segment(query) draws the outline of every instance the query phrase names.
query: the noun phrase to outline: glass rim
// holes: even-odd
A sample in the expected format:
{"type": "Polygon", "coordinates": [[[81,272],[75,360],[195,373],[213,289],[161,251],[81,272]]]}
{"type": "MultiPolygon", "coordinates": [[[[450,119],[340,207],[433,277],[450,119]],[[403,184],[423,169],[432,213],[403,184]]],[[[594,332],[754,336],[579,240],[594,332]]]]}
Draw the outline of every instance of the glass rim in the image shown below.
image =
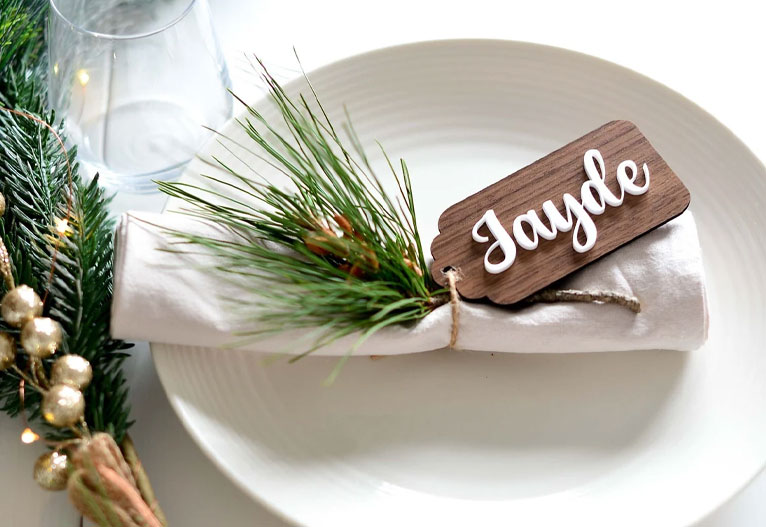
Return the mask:
{"type": "Polygon", "coordinates": [[[76,24],[63,14],[57,5],[57,0],[49,0],[51,12],[77,32],[96,38],[108,40],[131,40],[149,37],[165,31],[175,25],[187,16],[198,0],[189,0],[188,4],[181,13],[166,24],[156,29],[147,32],[121,35],[104,33],[87,29],[79,24],[76,24]]]}

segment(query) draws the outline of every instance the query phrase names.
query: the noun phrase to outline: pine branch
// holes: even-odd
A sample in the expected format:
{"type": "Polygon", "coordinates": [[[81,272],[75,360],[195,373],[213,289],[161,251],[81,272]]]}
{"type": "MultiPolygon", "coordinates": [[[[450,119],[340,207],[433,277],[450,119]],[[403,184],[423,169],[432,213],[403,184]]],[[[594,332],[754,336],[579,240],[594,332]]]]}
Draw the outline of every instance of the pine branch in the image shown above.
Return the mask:
{"type": "MultiPolygon", "coordinates": [[[[254,339],[287,328],[318,328],[310,351],[349,334],[358,333],[358,339],[349,354],[368,337],[386,326],[414,321],[426,316],[433,308],[432,298],[436,286],[429,277],[417,227],[411,182],[407,166],[402,160],[398,171],[387,158],[393,181],[400,190],[397,200],[391,198],[369,164],[352,127],[346,126],[348,138],[341,138],[311,86],[311,99],[301,95],[292,100],[260,63],[260,71],[283,122],[272,123],[253,107],[248,106],[249,117],[240,122],[264,162],[291,180],[293,190],[284,190],[261,176],[241,173],[222,163],[234,180],[208,179],[227,188],[225,193],[179,182],[160,183],[161,190],[192,205],[186,214],[230,228],[239,240],[224,242],[208,237],[174,233],[182,241],[200,246],[217,258],[217,272],[248,278],[244,287],[258,298],[257,305],[236,306],[235,314],[254,328],[240,336],[254,339]]],[[[226,137],[220,142],[228,148],[226,137]]]]}
{"type": "MultiPolygon", "coordinates": [[[[0,232],[10,253],[16,283],[30,285],[42,296],[49,287],[45,313],[61,322],[65,335],[62,352],[74,352],[88,359],[93,367],[95,377],[86,391],[86,421],[91,429],[109,432],[120,442],[130,425],[126,382],[121,370],[126,345],[109,337],[109,315],[112,290],[112,223],[108,217],[108,201],[95,182],[83,184],[74,161],[74,148],[66,153],[48,128],[21,116],[0,111],[0,190],[6,198],[7,211],[0,221],[0,232]],[[68,221],[69,233],[61,243],[57,241],[54,228],[57,219],[68,221]],[[55,272],[49,285],[54,243],[57,247],[55,272]],[[67,160],[72,168],[71,194],[67,160]]],[[[46,62],[41,55],[43,44],[43,26],[48,2],[44,0],[0,0],[0,99],[5,106],[37,116],[62,133],[53,113],[46,111],[46,62]]],[[[19,377],[11,370],[0,373],[0,408],[11,415],[17,415],[21,409],[18,391],[19,377]]],[[[40,394],[27,388],[25,402],[26,415],[51,439],[69,438],[67,431],[56,430],[45,425],[39,415],[40,394]]],[[[19,333],[0,322],[0,329],[14,335],[19,333]]],[[[23,369],[25,359],[21,353],[17,361],[23,369]]]]}
{"type": "MultiPolygon", "coordinates": [[[[0,187],[8,205],[7,215],[3,218],[0,232],[9,250],[17,283],[25,283],[42,294],[45,287],[50,266],[48,245],[45,241],[50,232],[50,227],[58,214],[59,206],[68,189],[67,162],[74,164],[74,151],[66,156],[50,131],[36,122],[18,115],[2,113],[0,119],[0,187]]],[[[47,122],[53,122],[53,114],[40,116],[47,122]]]]}
{"type": "MultiPolygon", "coordinates": [[[[111,339],[109,335],[110,307],[112,292],[113,223],[108,214],[109,199],[105,199],[97,177],[89,184],[77,183],[67,223],[67,233],[61,241],[53,236],[52,241],[59,244],[56,259],[56,272],[49,291],[52,302],[49,314],[61,323],[67,335],[66,343],[69,350],[77,353],[90,361],[94,372],[93,380],[86,391],[86,420],[93,430],[109,432],[119,443],[132,423],[129,419],[128,389],[120,368],[126,355],[120,351],[130,347],[124,343],[111,339]]],[[[64,219],[67,211],[65,204],[61,204],[59,215],[64,219]]]]}

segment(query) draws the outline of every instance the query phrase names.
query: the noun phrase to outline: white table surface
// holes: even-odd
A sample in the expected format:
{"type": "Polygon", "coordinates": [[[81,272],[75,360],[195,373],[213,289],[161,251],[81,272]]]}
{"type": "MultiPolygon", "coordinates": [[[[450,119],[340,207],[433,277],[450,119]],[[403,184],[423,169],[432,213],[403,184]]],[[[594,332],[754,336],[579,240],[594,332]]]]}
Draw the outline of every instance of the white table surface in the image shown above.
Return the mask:
{"type": "MultiPolygon", "coordinates": [[[[726,2],[651,0],[624,2],[613,0],[494,2],[475,0],[468,2],[400,0],[373,3],[359,0],[211,0],[214,22],[229,65],[235,91],[246,94],[255,93],[243,65],[243,52],[256,52],[271,65],[293,67],[292,46],[297,48],[307,70],[358,52],[400,43],[443,38],[497,38],[521,40],[560,46],[602,57],[647,75],[671,87],[705,108],[737,134],[762,160],[766,160],[766,134],[761,132],[766,115],[766,68],[763,61],[766,39],[762,26],[766,12],[762,2],[730,0],[726,2]]],[[[147,344],[138,344],[126,366],[132,389],[133,417],[138,421],[131,432],[172,526],[177,527],[282,527],[289,525],[256,503],[225,478],[194,444],[168,404],[153,367],[147,344]]],[[[75,527],[81,524],[63,493],[47,493],[37,488],[31,477],[33,460],[44,450],[41,445],[25,446],[19,442],[20,422],[0,416],[0,527],[75,527]]],[[[698,527],[750,527],[766,525],[766,473],[762,475],[698,527]]],[[[115,207],[160,210],[164,201],[161,197],[120,195],[115,207]]]]}

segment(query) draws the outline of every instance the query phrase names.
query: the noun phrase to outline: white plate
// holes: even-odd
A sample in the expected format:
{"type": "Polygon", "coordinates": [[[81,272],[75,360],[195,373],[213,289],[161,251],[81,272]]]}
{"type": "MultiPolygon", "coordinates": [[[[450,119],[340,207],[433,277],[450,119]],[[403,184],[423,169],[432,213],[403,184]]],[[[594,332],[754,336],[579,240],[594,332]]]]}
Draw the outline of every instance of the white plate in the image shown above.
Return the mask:
{"type": "MultiPolygon", "coordinates": [[[[334,363],[332,358],[310,357],[294,365],[263,366],[258,356],[245,353],[154,345],[156,366],[172,404],[201,448],[242,488],[281,515],[305,526],[494,525],[684,526],[693,523],[727,500],[762,468],[766,459],[766,378],[764,284],[765,168],[738,139],[700,108],[660,84],[611,63],[561,49],[504,41],[443,41],[390,48],[347,59],[311,73],[311,78],[334,117],[346,103],[365,144],[379,139],[393,157],[405,157],[413,174],[425,239],[434,234],[437,215],[446,206],[612,119],[634,120],[692,191],[692,208],[697,217],[709,283],[711,324],[709,344],[697,352],[639,352],[540,356],[438,352],[382,359],[352,358],[334,387],[320,385],[334,363]]],[[[212,169],[195,161],[183,177],[187,182],[212,169]]],[[[239,137],[243,134],[232,123],[223,132],[239,137]]],[[[223,153],[214,141],[204,154],[223,153]]]]}

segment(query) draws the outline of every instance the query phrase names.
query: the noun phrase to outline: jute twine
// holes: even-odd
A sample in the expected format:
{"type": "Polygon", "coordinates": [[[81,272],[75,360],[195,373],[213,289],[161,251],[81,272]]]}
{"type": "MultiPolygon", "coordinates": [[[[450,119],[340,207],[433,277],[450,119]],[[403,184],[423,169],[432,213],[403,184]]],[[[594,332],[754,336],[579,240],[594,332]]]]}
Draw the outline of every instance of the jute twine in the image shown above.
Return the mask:
{"type": "MultiPolygon", "coordinates": [[[[578,302],[621,305],[635,313],[640,313],[641,307],[639,300],[634,296],[611,291],[595,290],[588,291],[571,289],[559,289],[549,288],[534,294],[521,301],[526,304],[541,303],[578,302]]],[[[450,267],[443,272],[446,277],[449,290],[449,302],[451,310],[451,323],[449,349],[457,349],[457,343],[459,335],[460,313],[460,298],[457,288],[457,284],[461,278],[460,270],[450,267]]],[[[441,304],[446,303],[441,300],[441,304]]]]}
{"type": "Polygon", "coordinates": [[[459,295],[457,291],[457,282],[459,279],[459,275],[458,270],[450,268],[446,273],[450,295],[451,317],[452,322],[451,327],[449,347],[451,349],[456,349],[456,345],[458,337],[459,331],[460,305],[459,295]]]}

